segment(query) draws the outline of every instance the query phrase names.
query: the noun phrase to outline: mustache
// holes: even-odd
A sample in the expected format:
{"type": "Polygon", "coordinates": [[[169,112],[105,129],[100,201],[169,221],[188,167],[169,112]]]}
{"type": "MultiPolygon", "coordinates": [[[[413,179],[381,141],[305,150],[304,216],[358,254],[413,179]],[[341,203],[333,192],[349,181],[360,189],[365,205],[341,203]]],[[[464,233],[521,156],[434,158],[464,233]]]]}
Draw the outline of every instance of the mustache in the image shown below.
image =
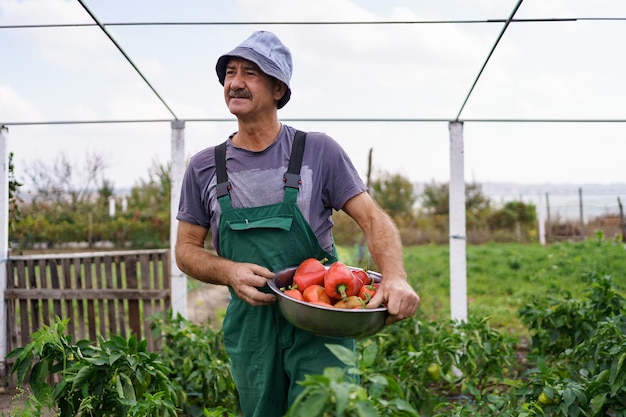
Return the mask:
{"type": "Polygon", "coordinates": [[[239,89],[235,90],[230,90],[228,94],[229,99],[230,98],[252,98],[252,96],[248,90],[244,89],[239,89]]]}

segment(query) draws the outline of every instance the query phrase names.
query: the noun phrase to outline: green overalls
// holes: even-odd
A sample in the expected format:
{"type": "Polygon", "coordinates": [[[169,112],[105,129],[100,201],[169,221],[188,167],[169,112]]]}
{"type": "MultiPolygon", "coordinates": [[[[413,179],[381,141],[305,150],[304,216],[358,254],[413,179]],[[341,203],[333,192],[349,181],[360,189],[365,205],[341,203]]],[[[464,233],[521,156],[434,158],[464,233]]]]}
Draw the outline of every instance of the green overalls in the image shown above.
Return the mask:
{"type": "MultiPolygon", "coordinates": [[[[321,337],[295,327],[285,320],[277,304],[255,307],[240,299],[230,287],[231,299],[223,325],[225,347],[231,359],[232,371],[239,394],[243,417],[282,417],[303,388],[296,382],[303,380],[306,374],[321,374],[324,368],[330,366],[345,366],[323,345],[327,343],[340,344],[354,350],[355,342],[351,339],[321,337]]],[[[337,260],[336,253],[330,254],[322,249],[314,233],[299,209],[296,202],[300,180],[300,169],[306,134],[298,131],[294,140],[288,171],[285,175],[285,194],[282,202],[266,206],[232,209],[226,170],[225,143],[216,148],[216,165],[218,185],[218,199],[222,212],[219,224],[219,239],[220,255],[234,261],[256,263],[274,271],[298,264],[307,258],[314,257],[318,259],[328,258],[331,263],[337,260]]],[[[270,293],[269,286],[259,290],[270,293]]]]}

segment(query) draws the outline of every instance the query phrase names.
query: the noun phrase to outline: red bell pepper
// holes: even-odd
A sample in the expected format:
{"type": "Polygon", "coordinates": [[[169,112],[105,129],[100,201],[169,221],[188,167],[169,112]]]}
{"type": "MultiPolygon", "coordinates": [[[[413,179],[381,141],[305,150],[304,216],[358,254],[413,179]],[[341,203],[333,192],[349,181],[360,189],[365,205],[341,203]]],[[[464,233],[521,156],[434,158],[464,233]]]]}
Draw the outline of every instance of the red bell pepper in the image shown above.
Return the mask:
{"type": "Polygon", "coordinates": [[[303,291],[307,288],[312,285],[323,285],[324,277],[326,273],[326,269],[325,268],[320,271],[306,272],[294,275],[293,282],[294,286],[301,291],[303,291]]]}
{"type": "Polygon", "coordinates": [[[290,288],[288,289],[283,291],[283,293],[295,299],[302,301],[304,300],[302,292],[296,288],[290,288]]]}
{"type": "Polygon", "coordinates": [[[294,274],[293,283],[300,291],[304,291],[308,287],[312,285],[322,285],[324,276],[326,272],[326,269],[321,261],[314,258],[308,258],[298,266],[294,274]]]}
{"type": "Polygon", "coordinates": [[[324,287],[329,297],[333,299],[344,299],[350,296],[358,295],[361,285],[359,280],[354,276],[349,268],[344,264],[340,262],[334,262],[329,268],[324,278],[324,287]]]}
{"type": "Polygon", "coordinates": [[[315,303],[320,303],[331,304],[330,299],[325,290],[323,286],[319,285],[312,285],[303,291],[303,299],[308,302],[315,303]]]}
{"type": "Polygon", "coordinates": [[[325,258],[321,261],[314,258],[309,258],[300,263],[295,272],[296,276],[298,274],[325,270],[324,263],[328,260],[325,258]]]}
{"type": "Polygon", "coordinates": [[[362,285],[368,285],[372,283],[372,279],[364,270],[360,269],[352,269],[352,274],[360,281],[362,285]]]}
{"type": "Polygon", "coordinates": [[[366,302],[366,303],[370,301],[372,297],[376,294],[377,288],[373,283],[371,284],[362,286],[359,292],[359,297],[366,302]]]}

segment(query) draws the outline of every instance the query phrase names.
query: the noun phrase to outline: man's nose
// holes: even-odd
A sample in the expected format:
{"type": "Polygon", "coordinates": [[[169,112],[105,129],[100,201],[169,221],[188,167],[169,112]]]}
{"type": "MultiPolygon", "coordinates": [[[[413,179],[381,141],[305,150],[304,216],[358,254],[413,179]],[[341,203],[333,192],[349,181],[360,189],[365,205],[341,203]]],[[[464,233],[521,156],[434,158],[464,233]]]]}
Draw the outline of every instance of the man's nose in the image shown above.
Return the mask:
{"type": "Polygon", "coordinates": [[[244,87],[245,86],[244,79],[241,73],[242,72],[237,71],[230,79],[231,90],[232,89],[240,89],[244,87]]]}

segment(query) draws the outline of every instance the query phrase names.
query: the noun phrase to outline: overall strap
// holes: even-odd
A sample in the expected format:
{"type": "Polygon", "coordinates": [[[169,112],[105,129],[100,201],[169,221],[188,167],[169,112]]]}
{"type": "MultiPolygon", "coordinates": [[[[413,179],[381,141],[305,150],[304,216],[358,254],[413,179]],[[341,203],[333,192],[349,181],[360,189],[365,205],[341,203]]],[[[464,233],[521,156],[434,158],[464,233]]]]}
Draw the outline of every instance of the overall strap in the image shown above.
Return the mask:
{"type": "Polygon", "coordinates": [[[225,195],[229,195],[229,191],[231,187],[228,177],[226,169],[226,142],[224,142],[219,145],[215,147],[214,151],[216,168],[217,184],[217,199],[225,195]]]}
{"type": "Polygon", "coordinates": [[[285,182],[285,187],[299,188],[301,181],[300,173],[304,150],[306,137],[306,133],[298,130],[296,130],[287,172],[284,175],[283,181],[285,182]]]}
{"type": "Polygon", "coordinates": [[[288,166],[288,169],[284,176],[283,180],[285,184],[285,189],[284,202],[296,204],[299,187],[302,182],[300,174],[306,138],[306,133],[297,129],[296,131],[288,166]]]}

